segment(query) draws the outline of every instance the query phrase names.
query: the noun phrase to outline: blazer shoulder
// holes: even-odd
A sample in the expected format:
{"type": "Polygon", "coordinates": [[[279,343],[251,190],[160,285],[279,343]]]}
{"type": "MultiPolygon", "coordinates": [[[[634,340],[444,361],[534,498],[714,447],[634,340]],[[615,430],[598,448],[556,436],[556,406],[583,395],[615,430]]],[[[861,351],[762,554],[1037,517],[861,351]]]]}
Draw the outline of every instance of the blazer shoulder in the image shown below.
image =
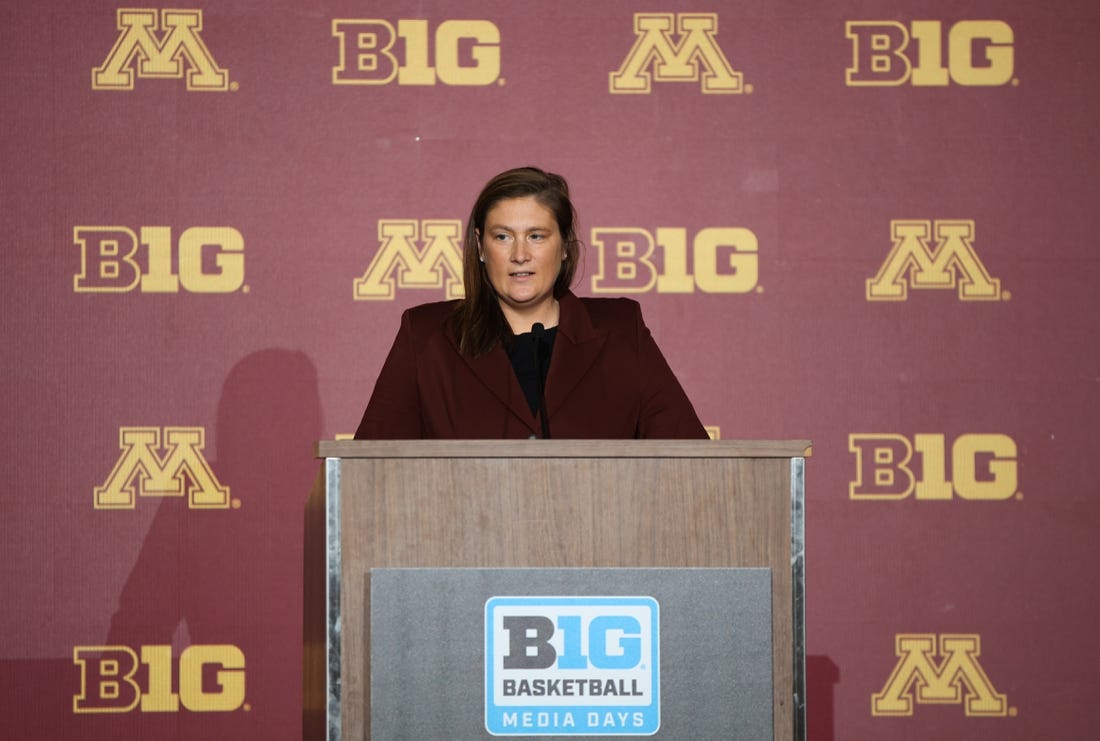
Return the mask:
{"type": "Polygon", "coordinates": [[[641,314],[641,307],[639,303],[632,299],[622,297],[606,298],[596,298],[584,297],[580,299],[594,325],[598,327],[602,324],[624,322],[636,322],[641,314]]]}
{"type": "Polygon", "coordinates": [[[443,330],[447,320],[451,317],[459,304],[459,300],[453,300],[416,305],[404,311],[402,317],[402,325],[417,338],[424,338],[435,334],[443,330]]]}

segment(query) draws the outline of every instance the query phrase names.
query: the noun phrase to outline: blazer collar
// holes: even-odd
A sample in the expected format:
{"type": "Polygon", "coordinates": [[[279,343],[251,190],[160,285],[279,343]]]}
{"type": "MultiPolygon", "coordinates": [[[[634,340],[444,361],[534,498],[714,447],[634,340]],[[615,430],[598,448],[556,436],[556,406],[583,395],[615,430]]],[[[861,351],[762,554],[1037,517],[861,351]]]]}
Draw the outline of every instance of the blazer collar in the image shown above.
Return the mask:
{"type": "Polygon", "coordinates": [[[560,309],[558,331],[547,380],[547,412],[551,419],[595,362],[604,345],[608,332],[595,327],[583,302],[571,292],[567,292],[558,300],[560,309]]]}
{"type": "Polygon", "coordinates": [[[470,357],[459,352],[455,343],[455,350],[475,376],[498,400],[501,404],[507,410],[533,433],[537,433],[540,428],[536,418],[531,412],[523,392],[507,354],[503,347],[499,345],[484,355],[477,357],[470,357]]]}
{"type": "MultiPolygon", "coordinates": [[[[551,419],[595,362],[607,338],[607,331],[595,328],[583,302],[570,291],[559,298],[559,324],[546,385],[546,403],[548,415],[551,419]]],[[[478,380],[520,421],[534,434],[540,431],[538,420],[531,412],[504,348],[499,345],[487,354],[474,358],[459,354],[478,380]]],[[[457,354],[457,342],[450,338],[457,354]]]]}

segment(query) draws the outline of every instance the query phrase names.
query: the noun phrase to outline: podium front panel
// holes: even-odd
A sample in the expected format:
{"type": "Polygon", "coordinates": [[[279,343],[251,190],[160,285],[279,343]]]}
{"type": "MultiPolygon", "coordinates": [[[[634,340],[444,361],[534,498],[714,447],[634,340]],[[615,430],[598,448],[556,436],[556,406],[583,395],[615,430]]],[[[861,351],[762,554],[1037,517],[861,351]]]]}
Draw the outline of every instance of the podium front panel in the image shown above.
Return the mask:
{"type": "Polygon", "coordinates": [[[371,573],[370,669],[371,737],[377,741],[405,739],[491,739],[495,737],[602,738],[610,736],[647,736],[657,739],[714,738],[767,739],[772,737],[771,572],[767,569],[374,569],[371,573]]]}

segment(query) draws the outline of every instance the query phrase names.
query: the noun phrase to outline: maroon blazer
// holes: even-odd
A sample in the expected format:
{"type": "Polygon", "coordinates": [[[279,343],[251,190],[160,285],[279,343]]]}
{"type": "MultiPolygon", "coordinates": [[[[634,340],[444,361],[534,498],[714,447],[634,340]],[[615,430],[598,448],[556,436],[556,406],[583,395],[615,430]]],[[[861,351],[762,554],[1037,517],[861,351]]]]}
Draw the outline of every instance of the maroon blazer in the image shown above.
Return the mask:
{"type": "MultiPolygon", "coordinates": [[[[569,292],[560,299],[559,323],[546,382],[545,396],[550,436],[558,439],[704,438],[708,437],[691,404],[646,327],[638,303],[632,300],[579,298],[569,292]]],[[[445,326],[456,305],[454,301],[425,304],[407,310],[357,431],[356,439],[497,439],[526,438],[541,435],[540,419],[532,413],[505,350],[499,345],[484,356],[473,358],[460,354],[455,337],[445,326]]]]}

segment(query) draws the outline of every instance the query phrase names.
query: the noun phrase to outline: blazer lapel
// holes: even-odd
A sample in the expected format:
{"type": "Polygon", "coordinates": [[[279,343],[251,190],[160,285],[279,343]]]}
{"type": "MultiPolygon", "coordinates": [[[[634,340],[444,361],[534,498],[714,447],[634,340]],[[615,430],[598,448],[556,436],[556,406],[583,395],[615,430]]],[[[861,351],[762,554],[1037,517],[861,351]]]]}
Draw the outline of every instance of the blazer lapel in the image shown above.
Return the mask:
{"type": "Polygon", "coordinates": [[[559,299],[560,312],[558,330],[546,385],[547,412],[551,420],[557,409],[561,407],[595,362],[607,339],[607,330],[596,330],[582,301],[569,291],[559,299]]]}
{"type": "Polygon", "coordinates": [[[539,428],[536,420],[529,408],[518,380],[505,351],[499,345],[490,352],[480,357],[472,358],[460,353],[456,342],[449,337],[451,344],[473,374],[500,402],[503,407],[533,432],[537,432],[539,428]]]}

